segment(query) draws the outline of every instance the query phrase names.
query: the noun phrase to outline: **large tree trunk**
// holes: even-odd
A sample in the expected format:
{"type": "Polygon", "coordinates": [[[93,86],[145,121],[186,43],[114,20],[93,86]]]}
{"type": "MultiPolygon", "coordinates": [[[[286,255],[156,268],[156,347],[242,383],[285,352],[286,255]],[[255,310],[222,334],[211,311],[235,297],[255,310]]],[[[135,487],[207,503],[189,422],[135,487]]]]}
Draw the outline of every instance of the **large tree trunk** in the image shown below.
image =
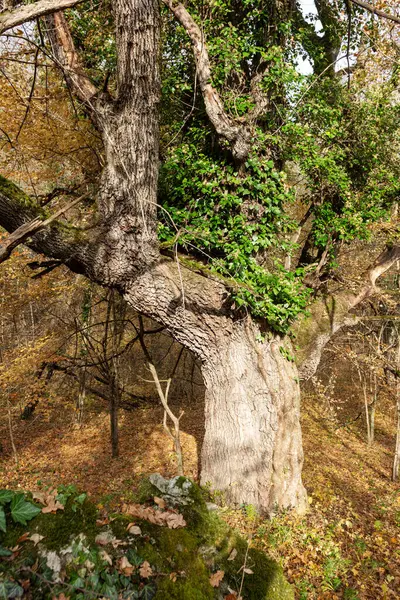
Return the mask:
{"type": "Polygon", "coordinates": [[[296,507],[299,511],[306,508],[306,493],[301,480],[303,457],[300,423],[300,397],[297,370],[293,362],[289,362],[281,353],[282,341],[278,339],[263,343],[256,341],[254,328],[240,322],[234,326],[233,333],[227,335],[220,331],[218,337],[220,343],[213,349],[208,360],[203,363],[202,371],[206,387],[205,436],[202,452],[201,480],[203,484],[210,482],[213,488],[224,491],[229,502],[251,504],[270,514],[280,508],[296,507]]]}

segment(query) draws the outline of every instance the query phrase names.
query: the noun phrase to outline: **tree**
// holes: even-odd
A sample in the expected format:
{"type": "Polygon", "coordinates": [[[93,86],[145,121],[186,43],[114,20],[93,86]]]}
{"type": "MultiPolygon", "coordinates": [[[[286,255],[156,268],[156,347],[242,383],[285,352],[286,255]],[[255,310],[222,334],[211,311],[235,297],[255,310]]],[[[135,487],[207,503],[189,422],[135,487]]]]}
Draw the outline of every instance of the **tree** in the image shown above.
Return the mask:
{"type": "MultiPolygon", "coordinates": [[[[96,191],[99,218],[89,230],[55,220],[27,240],[25,223],[47,217],[46,210],[10,181],[0,179],[0,224],[13,234],[14,247],[18,240],[104,286],[116,289],[135,310],[156,320],[201,361],[206,392],[205,435],[202,451],[202,481],[226,492],[229,501],[252,504],[267,512],[279,507],[305,507],[306,494],[301,479],[302,456],[299,375],[292,353],[293,324],[314,294],[308,316],[298,319],[296,343],[301,374],[308,377],[316,370],[322,350],[332,334],[349,321],[348,312],[374,291],[376,281],[400,256],[400,246],[391,244],[351,286],[335,281],[335,258],[344,244],[368,235],[370,223],[384,218],[399,189],[396,137],[400,114],[393,100],[393,83],[379,90],[348,89],[333,69],[343,38],[358,46],[365,19],[358,14],[357,27],[347,35],[346,19],[337,4],[326,0],[316,3],[325,34],[317,36],[293,0],[256,0],[182,4],[164,0],[162,14],[156,0],[115,0],[111,6],[115,29],[115,55],[100,51],[98,35],[110,39],[110,21],[87,45],[82,41],[90,22],[75,9],[67,18],[60,10],[77,5],[76,0],[42,0],[1,14],[1,31],[44,15],[54,61],[62,68],[65,80],[103,138],[104,164],[96,191]],[[307,184],[306,196],[295,203],[296,187],[287,183],[283,168],[288,161],[296,164],[307,184]],[[307,49],[317,73],[311,81],[296,72],[295,65],[300,48],[307,49]],[[291,271],[275,265],[291,252],[291,271]],[[99,80],[99,73],[110,65],[110,76],[99,80]],[[160,117],[162,125],[160,178],[160,117]],[[189,103],[190,113],[181,111],[189,103]]],[[[344,2],[345,15],[353,12],[344,2]]]]}

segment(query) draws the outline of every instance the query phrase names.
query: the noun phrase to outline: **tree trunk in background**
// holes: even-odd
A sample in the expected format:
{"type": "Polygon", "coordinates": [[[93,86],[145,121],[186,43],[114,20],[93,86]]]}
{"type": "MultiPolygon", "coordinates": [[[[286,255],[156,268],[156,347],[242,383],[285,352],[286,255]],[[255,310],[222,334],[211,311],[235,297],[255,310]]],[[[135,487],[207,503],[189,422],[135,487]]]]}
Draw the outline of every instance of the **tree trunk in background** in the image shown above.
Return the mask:
{"type": "Polygon", "coordinates": [[[118,383],[114,375],[112,373],[110,377],[109,387],[110,419],[111,442],[112,452],[112,457],[115,458],[119,456],[119,433],[118,420],[119,398],[119,394],[118,383]]]}
{"type": "MultiPolygon", "coordinates": [[[[395,451],[394,455],[392,477],[393,481],[397,481],[399,479],[400,463],[400,380],[398,376],[396,376],[396,393],[397,423],[396,438],[395,451]]],[[[398,370],[400,367],[400,340],[399,333],[397,330],[397,339],[396,360],[396,364],[398,370]]]]}
{"type": "Polygon", "coordinates": [[[262,343],[256,341],[254,329],[240,323],[235,326],[233,335],[220,336],[221,342],[214,350],[210,359],[203,363],[202,371],[206,387],[205,402],[205,435],[202,453],[201,482],[223,491],[230,502],[252,504],[264,512],[273,513],[279,508],[296,507],[300,512],[306,507],[306,493],[302,483],[301,474],[303,461],[302,440],[300,424],[300,394],[297,370],[293,362],[289,362],[281,353],[282,342],[278,339],[262,343]]]}
{"type": "Polygon", "coordinates": [[[84,418],[84,407],[86,396],[86,366],[80,370],[79,375],[79,383],[78,396],[76,404],[76,412],[75,421],[78,426],[82,426],[84,418]]]}

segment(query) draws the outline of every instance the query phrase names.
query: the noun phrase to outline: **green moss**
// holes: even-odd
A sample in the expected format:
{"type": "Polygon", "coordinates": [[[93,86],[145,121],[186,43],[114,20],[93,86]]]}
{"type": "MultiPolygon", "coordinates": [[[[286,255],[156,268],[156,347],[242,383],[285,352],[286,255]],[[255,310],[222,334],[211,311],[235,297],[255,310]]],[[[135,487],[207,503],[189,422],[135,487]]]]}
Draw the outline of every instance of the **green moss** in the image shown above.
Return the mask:
{"type": "Polygon", "coordinates": [[[158,587],[157,592],[154,598],[156,600],[212,600],[215,596],[214,591],[209,582],[208,577],[203,579],[198,576],[196,577],[191,577],[186,580],[173,581],[167,578],[163,580],[158,587]]]}
{"type": "MultiPolygon", "coordinates": [[[[157,587],[155,600],[212,600],[228,594],[228,588],[238,591],[240,589],[244,563],[251,571],[244,576],[242,595],[246,600],[294,600],[293,591],[285,579],[281,568],[263,553],[251,548],[247,554],[247,541],[220,519],[217,513],[207,511],[204,492],[194,483],[190,489],[190,505],[180,508],[187,523],[186,528],[170,529],[135,518],[141,529],[141,535],[130,537],[131,543],[129,547],[124,546],[116,549],[107,548],[116,562],[123,554],[138,567],[144,560],[149,562],[154,572],[159,574],[154,581],[157,587]],[[221,569],[225,574],[221,585],[215,589],[210,585],[210,575],[221,569]],[[233,560],[228,560],[234,548],[237,554],[233,560]],[[170,579],[170,573],[175,573],[174,577],[170,579]]],[[[7,534],[0,540],[0,544],[10,547],[16,545],[18,538],[28,530],[45,536],[41,543],[49,550],[58,550],[66,546],[82,532],[86,538],[85,545],[91,546],[91,560],[97,564],[98,547],[95,543],[95,537],[100,531],[96,524],[97,511],[95,506],[86,499],[81,506],[70,496],[64,510],[53,514],[41,514],[31,521],[27,527],[11,523],[7,534]]],[[[126,539],[129,516],[119,514],[109,525],[117,539],[126,539]]],[[[35,561],[39,550],[29,542],[22,544],[21,561],[35,561]]],[[[141,499],[151,500],[160,493],[147,481],[140,487],[141,499]]],[[[109,586],[120,575],[102,564],[105,580],[110,579],[109,586]]],[[[66,572],[72,580],[83,563],[72,563],[66,572]]],[[[176,483],[182,485],[187,481],[183,478],[176,483]]],[[[86,560],[86,554],[78,560],[86,560]]],[[[7,563],[11,568],[13,563],[7,563]]]]}
{"type": "Polygon", "coordinates": [[[127,533],[127,526],[132,519],[128,516],[117,514],[119,515],[113,515],[113,519],[110,523],[110,527],[113,533],[116,538],[120,539],[125,537],[127,533]]]}
{"type": "Polygon", "coordinates": [[[37,208],[37,203],[19,187],[9,180],[0,175],[0,191],[3,195],[18,201],[21,204],[29,208],[37,208]]]}
{"type": "MultiPolygon", "coordinates": [[[[89,542],[94,542],[95,537],[98,532],[96,525],[97,509],[91,502],[86,499],[82,505],[74,504],[74,500],[72,496],[68,500],[63,511],[58,511],[55,513],[45,514],[41,513],[34,519],[29,524],[29,531],[38,533],[44,536],[43,543],[49,550],[56,550],[68,545],[72,537],[84,533],[89,542]]],[[[26,531],[28,528],[24,526],[23,531],[26,531]]],[[[19,529],[14,527],[10,529],[19,529]]]]}

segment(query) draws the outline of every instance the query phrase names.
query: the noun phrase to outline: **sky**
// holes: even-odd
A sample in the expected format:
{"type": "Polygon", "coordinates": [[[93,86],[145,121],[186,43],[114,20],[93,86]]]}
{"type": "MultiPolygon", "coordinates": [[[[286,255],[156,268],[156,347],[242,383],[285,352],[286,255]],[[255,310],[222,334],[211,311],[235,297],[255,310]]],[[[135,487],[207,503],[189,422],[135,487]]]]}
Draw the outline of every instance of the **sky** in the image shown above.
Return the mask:
{"type": "MultiPolygon", "coordinates": [[[[300,0],[300,5],[302,9],[303,14],[305,17],[310,14],[316,15],[317,11],[313,0],[300,0]]],[[[298,63],[298,67],[299,71],[303,74],[308,74],[312,73],[312,66],[309,60],[303,60],[299,55],[298,63]]],[[[320,21],[315,22],[315,27],[317,31],[321,30],[322,26],[320,21]]]]}
{"type": "MultiPolygon", "coordinates": [[[[303,13],[305,17],[310,14],[317,15],[317,11],[315,5],[314,0],[300,0],[300,5],[302,9],[303,13]]],[[[298,70],[303,74],[308,74],[312,73],[312,65],[308,59],[304,60],[299,56],[298,61],[298,70]]],[[[344,54],[336,63],[335,68],[337,70],[339,70],[347,65],[347,58],[344,54]]],[[[314,23],[317,32],[322,30],[322,25],[319,20],[314,23]]]]}

